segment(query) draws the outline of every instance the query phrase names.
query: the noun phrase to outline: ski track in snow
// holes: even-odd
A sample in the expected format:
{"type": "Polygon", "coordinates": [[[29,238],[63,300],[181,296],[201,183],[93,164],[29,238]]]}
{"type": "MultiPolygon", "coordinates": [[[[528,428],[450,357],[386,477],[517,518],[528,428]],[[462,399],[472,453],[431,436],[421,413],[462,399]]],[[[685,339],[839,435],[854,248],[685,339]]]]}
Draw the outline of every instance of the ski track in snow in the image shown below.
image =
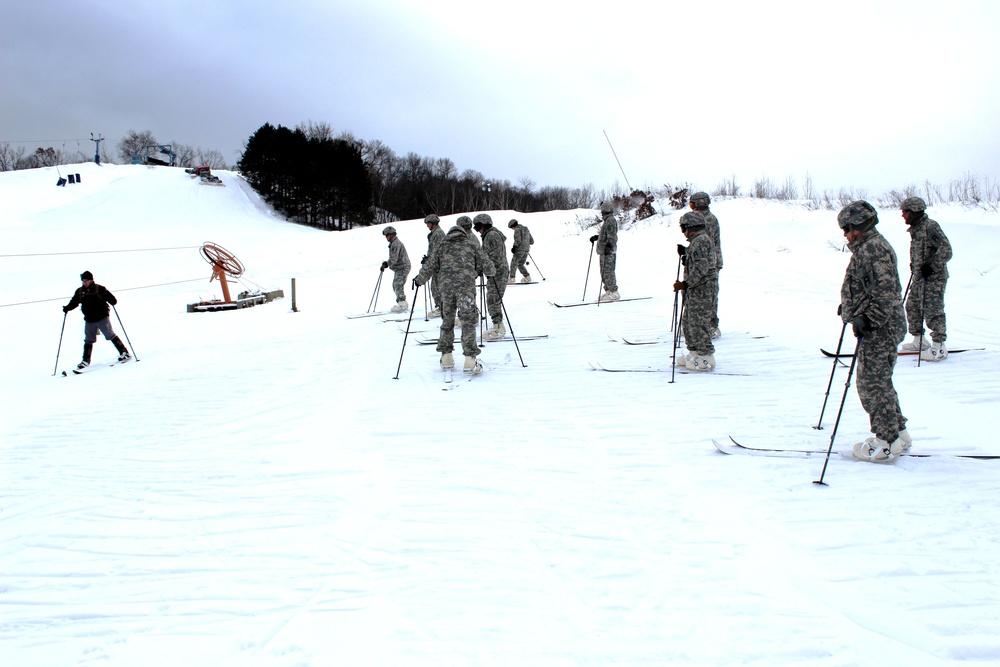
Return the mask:
{"type": "MultiPolygon", "coordinates": [[[[824,488],[814,485],[823,461],[720,456],[709,440],[729,434],[751,445],[826,448],[848,371],[837,369],[820,431],[816,426],[832,366],[817,348],[835,349],[841,325],[835,314],[846,255],[830,248],[839,238],[834,213],[742,200],[712,204],[723,228],[722,339],[716,342],[718,370],[747,376],[596,373],[587,362],[670,368],[670,345],[630,346],[607,338],[668,336],[679,231],[671,220],[658,218],[621,232],[618,264],[621,295],[654,297],[631,303],[557,310],[547,302],[581,299],[589,246],[571,211],[517,216],[532,232],[547,281],[505,292],[513,331],[550,334],[545,340],[483,346],[484,375],[445,393],[434,347],[407,342],[397,323],[343,318],[368,306],[386,247],[376,228],[332,235],[278,222],[224,171],[225,188],[203,188],[178,170],[82,165],[82,186],[55,189],[52,169],[0,174],[6,253],[194,246],[186,250],[0,259],[0,304],[54,299],[0,310],[9,363],[0,458],[0,655],[5,665],[440,665],[444,664],[921,665],[1000,661],[1000,531],[995,464],[934,458],[881,466],[831,459],[824,488]],[[140,361],[78,377],[51,377],[63,305],[85,267],[120,297],[118,310],[140,361]],[[284,288],[287,299],[239,312],[187,314],[184,304],[219,292],[196,248],[205,240],[222,244],[247,265],[247,277],[267,289],[284,288]],[[289,277],[298,278],[298,313],[290,313],[289,277]],[[205,280],[146,289],[134,287],[193,278],[205,280]]],[[[998,431],[997,280],[986,268],[999,233],[994,215],[949,208],[933,212],[957,248],[947,295],[950,342],[987,348],[932,365],[901,358],[894,378],[918,451],[1000,453],[984,435],[998,431]]],[[[836,440],[845,447],[869,432],[852,380],[836,440]]],[[[77,362],[83,323],[77,310],[67,317],[59,370],[77,362]]],[[[396,224],[412,258],[423,255],[426,233],[421,220],[396,224]]],[[[889,211],[879,225],[905,263],[906,229],[889,211]]],[[[434,336],[419,293],[413,322],[434,336]]],[[[112,346],[100,338],[94,359],[111,358],[112,346]]],[[[378,303],[392,301],[385,284],[378,303]]]]}

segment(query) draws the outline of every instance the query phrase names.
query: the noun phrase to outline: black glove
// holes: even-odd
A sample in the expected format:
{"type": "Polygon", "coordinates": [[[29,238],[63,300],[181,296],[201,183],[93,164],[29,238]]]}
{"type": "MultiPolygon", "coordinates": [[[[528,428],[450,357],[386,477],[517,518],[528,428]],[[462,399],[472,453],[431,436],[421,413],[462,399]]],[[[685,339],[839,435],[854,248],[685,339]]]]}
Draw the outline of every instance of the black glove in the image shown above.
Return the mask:
{"type": "Polygon", "coordinates": [[[416,291],[417,287],[421,284],[417,282],[417,277],[414,277],[411,282],[411,284],[413,291],[416,291]]]}
{"type": "Polygon", "coordinates": [[[599,236],[600,235],[592,235],[594,236],[590,237],[590,241],[592,244],[596,242],[598,240],[599,236]]]}
{"type": "Polygon", "coordinates": [[[512,248],[511,252],[513,253],[517,253],[518,251],[518,246],[514,245],[512,248]]]}
{"type": "Polygon", "coordinates": [[[70,311],[70,307],[67,305],[66,305],[62,307],[62,309],[64,313],[68,313],[70,311]]]}
{"type": "Polygon", "coordinates": [[[420,263],[423,265],[424,264],[425,264],[428,258],[425,254],[422,258],[420,263]]]}
{"type": "Polygon", "coordinates": [[[687,247],[682,244],[677,244],[677,251],[678,255],[682,257],[685,256],[686,252],[686,248],[687,247]]]}
{"type": "Polygon", "coordinates": [[[852,319],[852,326],[855,337],[860,339],[867,335],[871,330],[870,320],[865,315],[861,315],[852,319]]]}
{"type": "Polygon", "coordinates": [[[926,263],[921,266],[920,271],[923,278],[925,279],[929,277],[933,274],[933,270],[930,264],[926,263]]]}
{"type": "Polygon", "coordinates": [[[381,270],[383,271],[388,268],[388,263],[387,261],[383,261],[381,265],[380,271],[381,270]]]}
{"type": "Polygon", "coordinates": [[[675,292],[679,291],[686,290],[687,286],[686,281],[676,281],[674,284],[674,290],[675,292]]]}

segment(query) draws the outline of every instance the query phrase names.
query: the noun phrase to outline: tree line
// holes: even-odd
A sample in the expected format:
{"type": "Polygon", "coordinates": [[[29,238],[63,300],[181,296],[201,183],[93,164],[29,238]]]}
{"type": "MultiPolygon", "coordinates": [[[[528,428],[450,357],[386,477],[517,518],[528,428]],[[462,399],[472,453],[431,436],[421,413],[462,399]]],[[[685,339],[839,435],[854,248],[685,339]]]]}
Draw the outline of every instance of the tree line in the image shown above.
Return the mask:
{"type": "Polygon", "coordinates": [[[507,180],[489,178],[474,170],[459,171],[451,159],[424,157],[412,152],[401,157],[380,140],[364,141],[347,132],[335,134],[328,124],[309,121],[292,129],[266,123],[248,139],[238,169],[266,201],[293,221],[326,229],[348,229],[358,225],[380,224],[405,219],[421,218],[430,213],[442,215],[479,210],[509,209],[527,212],[594,207],[601,197],[590,185],[579,188],[551,187],[536,188],[531,179],[523,178],[516,186],[507,180]]]}

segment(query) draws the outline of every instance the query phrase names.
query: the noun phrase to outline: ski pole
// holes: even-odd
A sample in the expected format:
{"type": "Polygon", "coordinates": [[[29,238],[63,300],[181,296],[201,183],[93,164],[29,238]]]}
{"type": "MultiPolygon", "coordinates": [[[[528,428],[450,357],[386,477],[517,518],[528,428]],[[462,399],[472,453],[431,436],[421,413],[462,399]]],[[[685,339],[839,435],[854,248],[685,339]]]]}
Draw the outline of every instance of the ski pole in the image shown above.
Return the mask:
{"type": "Polygon", "coordinates": [[[589,257],[588,263],[588,267],[586,276],[584,292],[581,301],[585,301],[587,289],[589,281],[589,277],[591,270],[592,261],[594,253],[595,246],[594,245],[594,241],[591,241],[592,245],[592,251],[589,257]]]}
{"type": "MultiPolygon", "coordinates": [[[[673,332],[677,321],[678,309],[678,293],[676,290],[673,306],[672,322],[670,331],[673,332]]],[[[679,254],[675,282],[680,281],[682,261],[683,256],[679,254]]]]}
{"type": "MultiPolygon", "coordinates": [[[[513,327],[509,317],[509,315],[501,297],[500,304],[504,317],[505,317],[510,328],[510,333],[511,337],[514,342],[522,367],[526,367],[519,349],[515,335],[513,331],[513,327]]],[[[496,279],[493,277],[494,286],[496,287],[496,279]]]]}
{"type": "Polygon", "coordinates": [[[924,314],[926,290],[926,278],[923,278],[921,283],[920,308],[920,322],[921,332],[918,347],[918,351],[917,355],[918,359],[918,368],[921,367],[921,363],[923,350],[924,332],[924,314]]]}
{"type": "Polygon", "coordinates": [[[428,306],[428,295],[431,290],[429,289],[425,289],[424,294],[425,318],[425,322],[429,322],[430,316],[429,318],[430,309],[428,306]]]}
{"type": "Polygon", "coordinates": [[[115,306],[112,304],[112,308],[114,311],[121,327],[123,335],[124,335],[128,344],[132,349],[132,356],[136,362],[140,361],[131,343],[123,324],[115,306]]]}
{"type": "Polygon", "coordinates": [[[859,337],[857,341],[855,349],[850,366],[841,403],[836,418],[826,456],[819,480],[813,480],[814,484],[826,486],[824,481],[825,474],[842,413],[853,373],[861,347],[863,341],[863,337],[859,337]]]}
{"type": "Polygon", "coordinates": [[[679,311],[678,326],[675,328],[673,340],[673,349],[671,354],[672,358],[671,363],[671,378],[670,383],[674,383],[675,379],[676,357],[679,344],[681,328],[685,306],[683,295],[681,295],[680,302],[681,303],[679,311]]]}
{"type": "Polygon", "coordinates": [[[821,424],[825,409],[832,385],[835,372],[838,364],[844,338],[846,332],[847,322],[844,322],[842,330],[835,355],[834,356],[831,373],[821,411],[817,425],[812,428],[822,430],[821,424]]]}
{"type": "Polygon", "coordinates": [[[546,279],[542,273],[537,263],[530,254],[530,252],[529,251],[528,256],[528,257],[534,265],[537,270],[543,281],[547,280],[546,279]]]}
{"type": "MultiPolygon", "coordinates": [[[[407,325],[407,328],[404,336],[404,340],[397,369],[397,372],[393,379],[399,379],[403,354],[405,351],[406,344],[410,331],[410,327],[417,300],[417,296],[415,292],[407,325]]],[[[414,291],[418,292],[420,286],[414,283],[414,291]]]]}
{"type": "Polygon", "coordinates": [[[910,277],[905,291],[904,292],[902,300],[903,304],[905,305],[908,296],[912,285],[914,276],[912,272],[910,277]]]}
{"type": "Polygon", "coordinates": [[[64,311],[64,318],[62,324],[57,351],[56,360],[53,375],[54,376],[56,375],[58,366],[58,360],[60,355],[61,349],[61,344],[63,336],[67,315],[64,311]]]}
{"type": "Polygon", "coordinates": [[[374,309],[377,304],[377,300],[384,271],[384,269],[380,269],[374,292],[367,311],[365,312],[375,312],[374,309]]]}

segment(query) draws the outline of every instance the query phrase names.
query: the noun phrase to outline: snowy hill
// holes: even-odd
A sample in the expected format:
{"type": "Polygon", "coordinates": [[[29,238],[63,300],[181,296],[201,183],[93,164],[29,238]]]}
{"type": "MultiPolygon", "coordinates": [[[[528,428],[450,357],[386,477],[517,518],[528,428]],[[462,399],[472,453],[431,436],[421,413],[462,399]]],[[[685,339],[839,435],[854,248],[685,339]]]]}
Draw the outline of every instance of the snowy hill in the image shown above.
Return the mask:
{"type": "MultiPolygon", "coordinates": [[[[622,338],[669,337],[680,231],[669,213],[620,232],[619,291],[650,300],[566,309],[549,304],[582,300],[593,231],[577,223],[596,212],[491,213],[503,233],[511,216],[531,228],[537,285],[508,287],[505,303],[515,335],[548,334],[547,340],[485,344],[485,374],[445,392],[433,345],[417,345],[416,337],[435,335],[438,321],[425,322],[422,289],[405,348],[405,322],[345,318],[368,308],[387,249],[380,227],[331,234],[282,222],[232,173],[220,172],[225,187],[204,187],[177,168],[80,164],[81,183],[57,189],[55,168],[0,174],[0,324],[7,361],[0,443],[0,662],[5,665],[884,665],[1000,664],[1000,526],[997,462],[958,460],[948,453],[1000,454],[998,262],[1000,215],[955,207],[931,208],[956,248],[946,300],[950,346],[984,348],[932,364],[900,360],[894,378],[917,452],[936,455],[880,466],[833,458],[823,488],[815,485],[823,459],[725,457],[710,442],[728,434],[754,446],[826,449],[844,388],[846,369],[835,374],[821,430],[815,429],[833,366],[818,348],[834,349],[842,329],[836,311],[846,255],[834,212],[753,200],[716,201],[724,251],[716,374],[601,373],[589,364],[670,367],[670,344],[626,346],[622,338]],[[79,311],[61,312],[85,269],[119,298],[114,328],[128,335],[139,361],[78,376],[52,375],[79,361],[83,326],[79,311]],[[286,299],[233,313],[186,313],[186,304],[222,295],[198,249],[207,240],[226,247],[246,266],[245,287],[285,290],[286,299]],[[290,279],[296,278],[298,312],[291,312],[290,279]]],[[[835,445],[843,450],[869,432],[853,386],[849,388],[835,445]]],[[[879,226],[907,267],[908,237],[898,211],[881,211],[879,226]]],[[[415,266],[426,250],[426,227],[417,219],[395,224],[415,266]]],[[[113,347],[101,338],[95,346],[94,362],[113,359],[113,347]]],[[[378,296],[380,309],[392,304],[388,283],[378,296]]],[[[597,271],[589,277],[588,297],[596,295],[597,271]]]]}

